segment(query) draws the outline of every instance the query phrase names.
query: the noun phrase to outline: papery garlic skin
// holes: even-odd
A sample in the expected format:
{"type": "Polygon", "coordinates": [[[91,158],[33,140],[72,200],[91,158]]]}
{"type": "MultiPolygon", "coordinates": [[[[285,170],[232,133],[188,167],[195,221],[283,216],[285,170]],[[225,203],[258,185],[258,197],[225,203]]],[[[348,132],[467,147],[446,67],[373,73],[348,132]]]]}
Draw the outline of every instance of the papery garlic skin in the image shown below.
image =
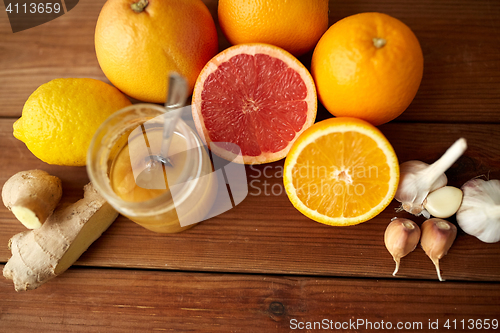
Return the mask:
{"type": "Polygon", "coordinates": [[[416,216],[423,215],[428,219],[431,215],[425,210],[423,205],[425,200],[429,193],[447,185],[447,178],[444,172],[464,153],[467,148],[467,144],[465,138],[460,138],[435,162],[429,166],[426,162],[416,161],[409,161],[405,162],[400,165],[400,179],[397,191],[394,198],[401,203],[401,209],[406,211],[416,216]]]}
{"type": "Polygon", "coordinates": [[[500,241],[500,180],[491,180],[487,181],[480,179],[472,179],[464,184],[461,188],[464,194],[461,206],[456,215],[459,226],[468,234],[476,237],[480,240],[486,243],[494,243],[500,241]]]}
{"type": "Polygon", "coordinates": [[[399,269],[400,263],[400,259],[413,251],[416,247],[420,238],[420,229],[416,223],[408,219],[402,218],[396,218],[387,227],[384,236],[384,242],[387,249],[392,256],[396,264],[393,276],[395,276],[399,269]]]}
{"type": "Polygon", "coordinates": [[[424,206],[427,212],[431,215],[438,218],[446,218],[450,217],[456,213],[460,207],[462,202],[463,194],[462,190],[455,187],[449,186],[445,186],[433,191],[429,194],[424,202],[424,206]]]}
{"type": "Polygon", "coordinates": [[[400,180],[397,191],[395,195],[396,200],[402,203],[401,208],[406,211],[416,216],[424,215],[427,218],[431,217],[424,211],[423,202],[429,193],[447,185],[447,176],[443,173],[430,185],[422,182],[420,172],[422,172],[428,168],[430,164],[420,161],[414,160],[405,162],[400,165],[400,180]]]}
{"type": "Polygon", "coordinates": [[[432,218],[424,222],[421,227],[421,245],[424,251],[434,264],[436,269],[437,274],[440,281],[445,281],[441,275],[439,264],[439,260],[445,256],[455,240],[457,233],[457,229],[455,225],[445,220],[438,218],[432,218]]]}

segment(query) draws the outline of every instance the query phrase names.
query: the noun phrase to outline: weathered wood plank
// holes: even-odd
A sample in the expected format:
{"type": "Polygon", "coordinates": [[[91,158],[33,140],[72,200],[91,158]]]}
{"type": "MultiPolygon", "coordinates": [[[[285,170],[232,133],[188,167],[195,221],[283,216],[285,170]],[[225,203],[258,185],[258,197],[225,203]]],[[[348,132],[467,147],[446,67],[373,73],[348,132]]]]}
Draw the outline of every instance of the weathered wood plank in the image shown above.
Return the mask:
{"type": "MultiPolygon", "coordinates": [[[[413,103],[397,121],[480,122],[500,122],[500,97],[498,93],[500,89],[500,44],[498,40],[500,24],[496,18],[500,16],[500,2],[493,0],[469,1],[454,0],[440,1],[378,1],[357,0],[353,1],[330,1],[330,25],[348,15],[369,11],[380,11],[399,18],[413,29],[421,43],[425,60],[424,77],[419,91],[413,103]]],[[[1,16],[0,25],[0,98],[2,105],[0,116],[18,117],[27,98],[38,86],[52,79],[62,77],[91,77],[107,81],[98,64],[93,43],[95,24],[104,0],[89,0],[81,2],[70,12],[48,23],[16,34],[12,34],[6,15],[1,16]]],[[[217,22],[217,0],[204,0],[217,22]]],[[[226,48],[230,45],[219,30],[219,50],[226,48]]],[[[308,68],[312,52],[300,58],[308,68]]]]}
{"type": "MultiPolygon", "coordinates": [[[[462,331],[461,326],[453,330],[453,319],[459,326],[463,319],[467,328],[470,320],[499,320],[500,287],[496,283],[446,283],[423,281],[396,281],[364,279],[290,277],[251,275],[232,275],[103,269],[72,269],[36,290],[17,294],[8,281],[0,279],[0,320],[3,331],[18,332],[135,332],[157,331],[208,332],[289,332],[309,322],[319,322],[330,327],[330,331],[341,331],[336,325],[344,325],[344,331],[363,332],[378,326],[378,331],[388,331],[388,326],[396,329],[398,324],[407,326],[407,332],[429,332],[429,322],[438,322],[440,331],[447,331],[443,325],[449,320],[453,332],[462,331]]],[[[315,330],[298,330],[303,331],[319,331],[317,325],[315,330]]]]}
{"type": "MultiPolygon", "coordinates": [[[[393,216],[410,217],[404,213],[395,213],[396,201],[376,218],[361,225],[349,227],[328,227],[310,220],[295,210],[286,197],[280,177],[283,161],[247,169],[250,184],[248,197],[238,207],[180,234],[162,235],[150,232],[122,217],[78,260],[78,265],[151,268],[179,270],[298,274],[341,276],[391,277],[394,264],[383,243],[383,232],[393,216]]],[[[465,155],[448,172],[450,184],[456,186],[475,176],[488,173],[491,178],[500,179],[500,125],[387,124],[381,127],[394,147],[401,161],[416,159],[431,162],[440,156],[453,141],[462,135],[468,139],[469,147],[465,155]]],[[[21,142],[11,136],[12,119],[0,119],[0,126],[0,184],[17,171],[40,168],[62,178],[65,200],[74,201],[82,194],[82,187],[88,180],[85,169],[47,165],[34,157],[21,142]]],[[[460,231],[455,244],[441,263],[444,278],[451,280],[481,280],[500,281],[500,244],[486,244],[460,231]]],[[[433,265],[420,247],[403,259],[398,277],[436,279],[433,265]]],[[[6,245],[10,236],[25,229],[2,204],[0,208],[0,263],[11,257],[6,245]]],[[[423,218],[414,218],[419,223],[423,218]]]]}

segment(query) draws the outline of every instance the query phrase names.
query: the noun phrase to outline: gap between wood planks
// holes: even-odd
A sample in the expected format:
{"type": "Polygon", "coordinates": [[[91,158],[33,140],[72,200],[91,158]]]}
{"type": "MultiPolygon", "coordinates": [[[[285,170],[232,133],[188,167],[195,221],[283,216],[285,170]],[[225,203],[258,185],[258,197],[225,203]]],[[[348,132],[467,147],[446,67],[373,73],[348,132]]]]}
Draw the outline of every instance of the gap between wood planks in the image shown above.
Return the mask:
{"type": "MultiPolygon", "coordinates": [[[[329,275],[299,274],[288,273],[284,274],[260,272],[245,272],[223,271],[214,271],[176,270],[139,267],[114,267],[98,266],[74,265],[69,268],[71,270],[88,270],[99,269],[111,271],[134,271],[153,272],[169,274],[172,273],[191,274],[220,275],[243,276],[258,276],[279,278],[316,279],[333,279],[353,280],[388,281],[401,281],[413,283],[428,282],[447,283],[456,283],[487,284],[500,285],[500,281],[464,280],[445,279],[445,282],[440,282],[437,278],[421,278],[421,279],[401,277],[394,278],[382,277],[329,275]]],[[[6,262],[0,262],[1,271],[6,262]]]]}

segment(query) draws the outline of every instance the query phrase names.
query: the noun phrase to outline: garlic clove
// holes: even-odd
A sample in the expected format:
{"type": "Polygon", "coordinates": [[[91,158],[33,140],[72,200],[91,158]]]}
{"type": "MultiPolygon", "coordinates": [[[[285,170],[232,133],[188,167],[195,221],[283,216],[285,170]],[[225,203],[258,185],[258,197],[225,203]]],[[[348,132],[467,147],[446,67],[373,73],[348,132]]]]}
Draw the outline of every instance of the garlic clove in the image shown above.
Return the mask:
{"type": "Polygon", "coordinates": [[[434,191],[429,194],[424,202],[424,206],[428,213],[433,216],[439,218],[447,218],[453,215],[457,212],[460,207],[462,200],[463,194],[462,190],[455,187],[449,186],[445,186],[434,191]]]}
{"type": "Polygon", "coordinates": [[[439,280],[444,281],[441,275],[439,265],[439,260],[446,255],[453,243],[456,237],[457,229],[455,225],[445,220],[438,218],[432,218],[424,222],[421,227],[422,231],[421,241],[421,245],[428,257],[431,259],[435,266],[439,280]]]}
{"type": "Polygon", "coordinates": [[[487,181],[480,179],[473,179],[462,185],[463,198],[461,206],[457,212],[456,218],[459,225],[467,234],[477,237],[480,240],[487,243],[494,243],[500,241],[500,180],[491,180],[487,181]]]}
{"type": "Polygon", "coordinates": [[[393,275],[394,277],[399,269],[400,263],[400,259],[413,251],[416,247],[420,238],[420,229],[416,223],[408,219],[402,218],[396,218],[387,227],[384,236],[384,243],[390,254],[392,255],[396,265],[393,275]]]}
{"type": "Polygon", "coordinates": [[[421,215],[428,216],[424,208],[423,204],[429,193],[442,187],[447,184],[447,179],[444,173],[464,152],[467,148],[467,144],[465,138],[460,138],[435,162],[430,165],[420,161],[409,161],[405,162],[400,165],[400,179],[397,191],[394,198],[401,203],[401,209],[417,216],[421,215]]]}

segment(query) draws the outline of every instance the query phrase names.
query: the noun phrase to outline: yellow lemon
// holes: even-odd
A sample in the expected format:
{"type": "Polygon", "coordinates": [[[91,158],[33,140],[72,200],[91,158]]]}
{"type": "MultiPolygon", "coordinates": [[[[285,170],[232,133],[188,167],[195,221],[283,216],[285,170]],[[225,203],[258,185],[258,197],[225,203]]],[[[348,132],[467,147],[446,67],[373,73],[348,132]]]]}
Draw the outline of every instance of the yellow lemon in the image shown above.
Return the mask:
{"type": "Polygon", "coordinates": [[[29,97],[24,106],[21,118],[14,123],[14,136],[23,142],[34,155],[43,161],[50,164],[74,166],[84,166],[86,162],[86,155],[91,140],[96,130],[108,116],[124,107],[132,104],[117,88],[98,80],[87,78],[65,78],[63,79],[56,79],[42,85],[29,97]]]}

